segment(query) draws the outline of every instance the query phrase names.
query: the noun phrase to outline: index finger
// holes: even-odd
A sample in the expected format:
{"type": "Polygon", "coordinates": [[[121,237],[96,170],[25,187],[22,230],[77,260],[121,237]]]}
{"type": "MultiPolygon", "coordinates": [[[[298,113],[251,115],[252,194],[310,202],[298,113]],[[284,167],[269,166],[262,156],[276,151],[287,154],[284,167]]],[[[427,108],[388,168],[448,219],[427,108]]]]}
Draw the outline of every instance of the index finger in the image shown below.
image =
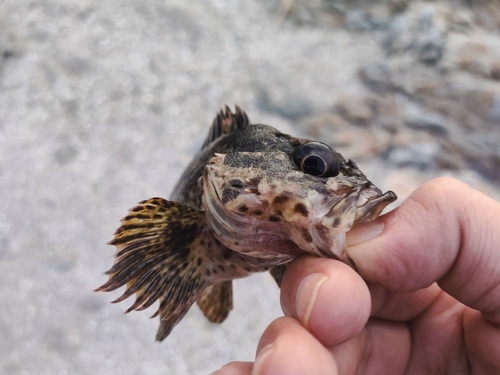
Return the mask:
{"type": "Polygon", "coordinates": [[[448,178],[440,178],[423,185],[410,195],[400,207],[378,219],[384,228],[377,237],[349,248],[349,253],[356,263],[359,272],[365,280],[381,285],[392,291],[401,292],[410,292],[429,286],[436,281],[441,288],[461,302],[475,309],[480,310],[487,319],[496,324],[500,324],[500,203],[459,181],[448,178]]]}

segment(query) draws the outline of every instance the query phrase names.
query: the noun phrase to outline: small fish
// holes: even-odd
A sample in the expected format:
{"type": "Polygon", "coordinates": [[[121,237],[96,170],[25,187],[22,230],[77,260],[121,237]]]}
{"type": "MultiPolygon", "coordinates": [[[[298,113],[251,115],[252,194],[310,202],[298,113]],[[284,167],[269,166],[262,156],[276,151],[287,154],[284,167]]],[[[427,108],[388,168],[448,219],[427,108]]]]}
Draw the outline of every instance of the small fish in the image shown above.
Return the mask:
{"type": "Polygon", "coordinates": [[[170,200],[151,198],[130,209],[110,244],[116,247],[115,264],[106,273],[110,279],[95,291],[113,291],[125,285],[127,290],[114,303],[122,301],[135,294],[136,300],[126,312],[146,309],[159,299],[159,307],[152,317],[160,316],[160,325],[156,338],[159,342],[165,339],[195,301],[209,321],[219,323],[224,321],[232,308],[232,280],[258,272],[270,271],[279,286],[287,264],[300,255],[305,254],[340,260],[356,268],[348,254],[345,242],[345,233],[357,222],[373,220],[397,196],[391,191],[383,193],[366,178],[353,161],[344,159],[336,150],[321,142],[298,138],[282,133],[270,126],[251,124],[246,114],[237,106],[234,114],[227,107],[216,116],[205,143],[181,177],[175,188],[170,200]]]}

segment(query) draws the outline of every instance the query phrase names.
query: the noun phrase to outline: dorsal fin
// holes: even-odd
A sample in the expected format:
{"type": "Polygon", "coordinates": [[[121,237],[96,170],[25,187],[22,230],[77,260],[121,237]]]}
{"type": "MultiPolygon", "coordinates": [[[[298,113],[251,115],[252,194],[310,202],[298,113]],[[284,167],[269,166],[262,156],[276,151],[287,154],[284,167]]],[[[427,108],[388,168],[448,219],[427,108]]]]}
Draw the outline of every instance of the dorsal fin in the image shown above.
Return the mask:
{"type": "Polygon", "coordinates": [[[251,124],[246,114],[239,106],[235,105],[235,111],[234,115],[226,104],[225,110],[221,109],[214,120],[207,137],[202,147],[202,149],[206,148],[212,142],[220,137],[233,131],[247,126],[251,124]]]}

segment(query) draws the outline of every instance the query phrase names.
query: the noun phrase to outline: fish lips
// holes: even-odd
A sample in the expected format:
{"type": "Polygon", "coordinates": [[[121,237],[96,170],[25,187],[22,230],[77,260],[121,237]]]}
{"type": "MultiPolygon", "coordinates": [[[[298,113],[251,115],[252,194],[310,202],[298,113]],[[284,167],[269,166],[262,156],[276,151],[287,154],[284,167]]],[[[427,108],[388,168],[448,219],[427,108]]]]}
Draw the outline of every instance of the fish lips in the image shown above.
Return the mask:
{"type": "Polygon", "coordinates": [[[378,217],[385,207],[396,200],[397,198],[396,194],[392,191],[387,191],[387,192],[374,198],[370,198],[366,203],[361,206],[357,207],[356,213],[355,222],[362,222],[369,221],[373,220],[378,217]]]}
{"type": "Polygon", "coordinates": [[[396,200],[397,196],[394,192],[390,191],[383,193],[372,185],[358,190],[352,191],[334,205],[321,221],[324,226],[333,229],[345,232],[349,230],[355,222],[362,222],[374,220],[382,211],[386,206],[396,200]]]}

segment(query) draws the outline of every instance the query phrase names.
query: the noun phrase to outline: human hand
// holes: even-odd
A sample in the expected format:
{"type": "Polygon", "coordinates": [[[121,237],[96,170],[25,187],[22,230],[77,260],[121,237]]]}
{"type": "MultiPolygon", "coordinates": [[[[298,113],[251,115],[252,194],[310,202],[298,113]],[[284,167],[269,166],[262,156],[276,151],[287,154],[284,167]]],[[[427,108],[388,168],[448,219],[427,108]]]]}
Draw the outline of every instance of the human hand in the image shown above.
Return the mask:
{"type": "Polygon", "coordinates": [[[217,375],[309,374],[500,374],[500,203],[454,179],[439,178],[421,186],[396,209],[373,222],[362,224],[350,233],[349,253],[356,263],[360,275],[341,262],[307,256],[295,260],[286,271],[281,288],[281,304],[286,316],[272,322],[261,337],[255,362],[232,362],[218,371],[217,375]]]}

